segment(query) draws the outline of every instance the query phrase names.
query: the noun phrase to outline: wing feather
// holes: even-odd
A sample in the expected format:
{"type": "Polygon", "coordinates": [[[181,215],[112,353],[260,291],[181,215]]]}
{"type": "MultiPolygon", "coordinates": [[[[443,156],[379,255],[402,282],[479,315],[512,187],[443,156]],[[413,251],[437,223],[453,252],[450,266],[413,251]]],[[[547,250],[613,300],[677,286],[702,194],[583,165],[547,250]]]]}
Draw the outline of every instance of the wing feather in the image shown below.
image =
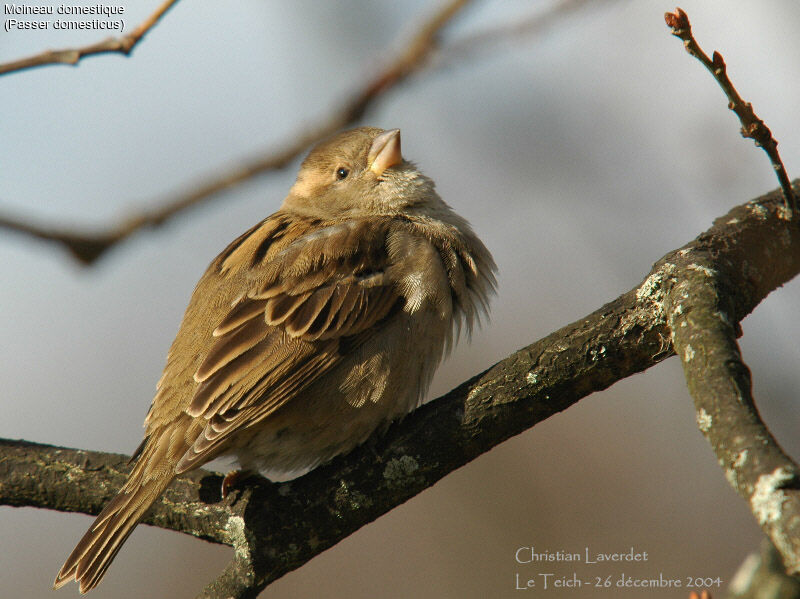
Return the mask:
{"type": "Polygon", "coordinates": [[[292,295],[284,293],[274,296],[267,301],[264,315],[267,323],[274,325],[278,325],[282,324],[300,308],[302,307],[312,292],[308,291],[299,295],[292,295]]]}
{"type": "Polygon", "coordinates": [[[294,311],[290,318],[286,322],[286,329],[289,334],[294,337],[299,337],[305,335],[314,324],[318,317],[322,316],[323,320],[327,318],[327,314],[322,315],[337,285],[335,284],[321,287],[309,294],[298,309],[294,311]]]}
{"type": "Polygon", "coordinates": [[[231,331],[265,310],[267,301],[251,301],[247,302],[243,301],[239,301],[222,321],[212,333],[214,337],[218,337],[231,331]]]}
{"type": "Polygon", "coordinates": [[[270,333],[264,318],[255,318],[257,312],[246,321],[227,334],[219,336],[219,341],[213,344],[212,348],[194,375],[195,381],[201,383],[206,380],[212,375],[262,341],[270,333]]]}

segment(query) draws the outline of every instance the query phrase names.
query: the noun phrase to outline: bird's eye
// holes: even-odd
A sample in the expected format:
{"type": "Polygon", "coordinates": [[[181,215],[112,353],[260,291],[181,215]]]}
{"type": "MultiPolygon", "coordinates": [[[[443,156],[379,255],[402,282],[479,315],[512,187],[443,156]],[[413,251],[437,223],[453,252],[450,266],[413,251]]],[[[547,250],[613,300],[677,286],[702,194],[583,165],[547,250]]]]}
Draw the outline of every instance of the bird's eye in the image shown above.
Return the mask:
{"type": "Polygon", "coordinates": [[[342,180],[346,178],[349,174],[349,170],[347,168],[343,167],[339,167],[336,171],[336,176],[338,180],[342,180]]]}

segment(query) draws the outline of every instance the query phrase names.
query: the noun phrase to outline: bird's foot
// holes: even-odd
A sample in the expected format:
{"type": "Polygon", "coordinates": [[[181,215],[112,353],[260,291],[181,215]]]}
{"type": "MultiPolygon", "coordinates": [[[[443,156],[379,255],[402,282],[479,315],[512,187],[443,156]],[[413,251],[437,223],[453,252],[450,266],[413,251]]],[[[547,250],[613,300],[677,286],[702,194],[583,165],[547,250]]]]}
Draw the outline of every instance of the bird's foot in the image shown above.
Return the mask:
{"type": "Polygon", "coordinates": [[[221,487],[221,494],[223,500],[227,498],[233,488],[237,486],[245,479],[253,475],[253,472],[249,470],[233,470],[228,472],[223,479],[221,487]]]}

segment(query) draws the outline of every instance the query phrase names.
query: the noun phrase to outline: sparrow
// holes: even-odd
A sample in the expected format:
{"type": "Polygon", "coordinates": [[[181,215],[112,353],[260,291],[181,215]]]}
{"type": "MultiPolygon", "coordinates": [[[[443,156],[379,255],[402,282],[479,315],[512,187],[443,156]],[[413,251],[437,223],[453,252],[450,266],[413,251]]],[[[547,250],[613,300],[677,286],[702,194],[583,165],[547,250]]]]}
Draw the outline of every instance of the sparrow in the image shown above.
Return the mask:
{"type": "Polygon", "coordinates": [[[176,476],[223,455],[235,458],[243,470],[292,473],[305,472],[363,443],[371,434],[414,409],[423,399],[435,370],[463,328],[468,332],[488,311],[488,302],[496,287],[494,259],[464,218],[457,215],[436,193],[434,182],[401,156],[400,131],[363,127],[341,133],[313,147],[301,165],[299,174],[279,210],[238,237],[214,259],[194,289],[145,421],[145,438],[133,456],[134,466],[118,494],[107,504],[58,572],[54,589],[75,579],[82,594],[95,587],[142,516],[176,476]]]}

